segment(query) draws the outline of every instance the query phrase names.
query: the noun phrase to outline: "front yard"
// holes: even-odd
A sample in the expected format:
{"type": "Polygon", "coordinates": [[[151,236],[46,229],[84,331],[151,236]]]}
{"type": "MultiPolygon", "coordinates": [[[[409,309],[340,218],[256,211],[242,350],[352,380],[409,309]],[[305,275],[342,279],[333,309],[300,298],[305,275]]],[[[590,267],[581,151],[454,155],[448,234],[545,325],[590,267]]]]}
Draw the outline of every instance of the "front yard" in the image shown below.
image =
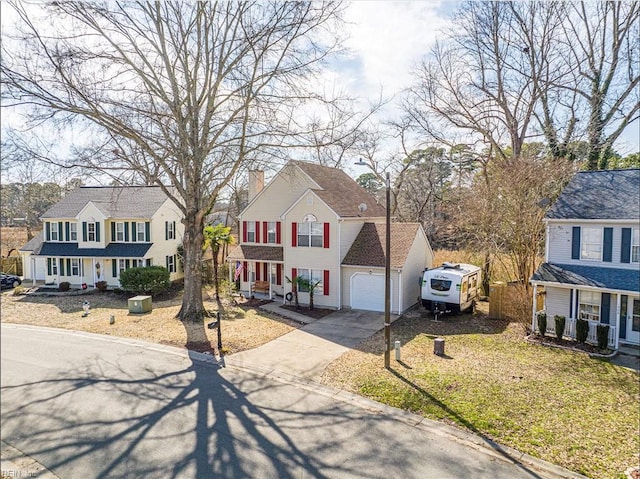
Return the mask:
{"type": "Polygon", "coordinates": [[[487,319],[483,314],[450,316],[441,322],[433,322],[418,309],[392,324],[392,341],[401,340],[401,362],[396,362],[392,353],[391,372],[383,368],[383,336],[381,331],[341,357],[326,369],[322,381],[327,385],[348,390],[386,404],[434,419],[452,423],[503,444],[593,478],[619,478],[627,468],[638,465],[640,448],[640,387],[638,374],[605,361],[592,359],[585,354],[549,348],[524,342],[522,325],[487,319]],[[437,337],[445,338],[445,357],[433,354],[433,339],[437,337]]]}
{"type": "MultiPolygon", "coordinates": [[[[103,293],[95,292],[84,295],[50,296],[38,296],[30,295],[14,296],[12,291],[6,291],[2,294],[1,313],[2,322],[18,323],[83,331],[137,339],[180,347],[201,351],[217,349],[217,329],[207,329],[206,325],[183,323],[175,318],[181,303],[181,295],[159,301],[154,299],[152,312],[145,314],[129,314],[127,296],[111,292],[103,293]],[[89,300],[90,312],[87,317],[83,317],[83,300],[89,300]],[[110,324],[110,315],[115,316],[115,324],[110,324]]],[[[257,347],[298,327],[296,323],[260,311],[259,315],[255,306],[245,302],[237,304],[224,299],[222,318],[222,348],[227,354],[257,347]]],[[[205,307],[210,311],[216,310],[217,306],[212,294],[205,290],[205,307]]],[[[204,321],[210,322],[213,318],[204,321]]]]}

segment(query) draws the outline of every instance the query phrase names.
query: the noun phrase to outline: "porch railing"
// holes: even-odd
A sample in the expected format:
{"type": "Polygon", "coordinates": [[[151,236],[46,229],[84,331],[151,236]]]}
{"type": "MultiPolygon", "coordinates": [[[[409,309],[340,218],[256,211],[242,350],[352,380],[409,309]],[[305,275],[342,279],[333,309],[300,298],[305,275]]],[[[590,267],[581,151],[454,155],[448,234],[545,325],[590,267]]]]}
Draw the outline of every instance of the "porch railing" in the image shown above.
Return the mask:
{"type": "MultiPolygon", "coordinates": [[[[576,338],[576,326],[577,322],[575,318],[566,318],[563,336],[575,340],[576,338]]],[[[595,345],[597,344],[597,325],[602,323],[592,321],[588,321],[589,329],[586,342],[595,345]]],[[[608,347],[615,348],[617,333],[617,329],[615,325],[609,324],[608,343],[608,347]]],[[[553,317],[547,317],[547,334],[551,335],[555,335],[555,322],[553,317]]],[[[533,330],[539,333],[538,322],[538,318],[536,313],[533,323],[533,330]]]]}

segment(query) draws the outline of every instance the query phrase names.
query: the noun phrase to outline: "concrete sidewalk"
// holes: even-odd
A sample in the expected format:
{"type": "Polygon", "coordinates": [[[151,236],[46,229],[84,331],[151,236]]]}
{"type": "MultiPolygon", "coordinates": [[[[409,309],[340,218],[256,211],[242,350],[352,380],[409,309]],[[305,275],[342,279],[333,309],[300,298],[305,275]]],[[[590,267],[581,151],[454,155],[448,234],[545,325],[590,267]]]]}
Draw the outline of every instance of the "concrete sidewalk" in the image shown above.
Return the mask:
{"type": "MultiPolygon", "coordinates": [[[[330,363],[384,326],[384,313],[364,311],[350,311],[340,310],[319,319],[312,318],[281,307],[278,303],[267,303],[260,308],[306,325],[255,349],[239,352],[224,359],[231,365],[242,367],[256,367],[268,374],[277,373],[289,375],[307,380],[317,381],[330,363]]],[[[392,321],[399,317],[392,316],[392,321]]]]}

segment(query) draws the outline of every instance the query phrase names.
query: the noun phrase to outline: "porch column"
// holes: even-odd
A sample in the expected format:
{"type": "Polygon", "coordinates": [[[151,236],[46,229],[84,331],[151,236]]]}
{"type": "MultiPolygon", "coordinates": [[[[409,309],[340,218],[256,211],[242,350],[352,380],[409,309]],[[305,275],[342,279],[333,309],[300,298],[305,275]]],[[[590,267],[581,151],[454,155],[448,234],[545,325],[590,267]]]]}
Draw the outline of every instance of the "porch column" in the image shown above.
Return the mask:
{"type": "Polygon", "coordinates": [[[267,279],[269,286],[269,299],[273,299],[272,296],[272,262],[268,262],[267,265],[268,274],[267,275],[267,279]]]}
{"type": "Polygon", "coordinates": [[[616,328],[616,332],[614,344],[614,349],[619,349],[620,327],[620,323],[621,301],[621,294],[617,292],[616,297],[616,311],[615,315],[616,317],[615,322],[616,328]]]}
{"type": "Polygon", "coordinates": [[[36,284],[36,258],[31,255],[30,254],[31,268],[32,282],[32,286],[35,286],[36,284]]]}
{"type": "Polygon", "coordinates": [[[92,258],[92,270],[93,282],[94,288],[97,281],[96,276],[96,269],[95,264],[96,266],[96,262],[95,258],[92,258]]]}

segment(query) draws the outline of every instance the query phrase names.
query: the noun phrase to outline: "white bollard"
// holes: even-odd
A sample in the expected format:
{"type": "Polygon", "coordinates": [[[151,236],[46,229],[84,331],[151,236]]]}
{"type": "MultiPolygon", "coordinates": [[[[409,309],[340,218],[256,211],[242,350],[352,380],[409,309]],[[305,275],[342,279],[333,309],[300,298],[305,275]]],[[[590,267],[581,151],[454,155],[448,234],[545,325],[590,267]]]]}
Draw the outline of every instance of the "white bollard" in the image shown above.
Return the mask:
{"type": "Polygon", "coordinates": [[[400,361],[401,359],[401,345],[400,341],[395,341],[395,357],[396,361],[400,361]]]}

